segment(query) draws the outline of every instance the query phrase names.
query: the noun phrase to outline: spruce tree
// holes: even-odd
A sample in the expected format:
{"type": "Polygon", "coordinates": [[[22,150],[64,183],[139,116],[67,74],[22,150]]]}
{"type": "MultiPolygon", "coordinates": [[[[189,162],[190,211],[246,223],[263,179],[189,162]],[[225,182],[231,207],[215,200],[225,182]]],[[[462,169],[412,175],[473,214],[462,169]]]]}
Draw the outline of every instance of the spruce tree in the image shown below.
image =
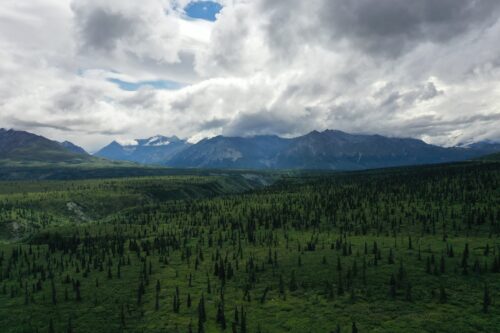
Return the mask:
{"type": "Polygon", "coordinates": [[[292,292],[297,290],[298,288],[298,287],[295,275],[295,271],[293,270],[292,270],[291,275],[291,277],[289,285],[289,290],[292,292]]]}
{"type": "Polygon", "coordinates": [[[203,293],[202,295],[199,302],[198,307],[198,315],[200,321],[205,322],[207,317],[206,316],[205,303],[205,299],[203,293]]]}
{"type": "Polygon", "coordinates": [[[484,313],[488,313],[489,306],[491,305],[491,297],[489,291],[488,285],[486,284],[484,285],[483,302],[483,311],[484,313]]]}
{"type": "Polygon", "coordinates": [[[410,282],[408,282],[406,286],[405,296],[405,300],[411,302],[412,300],[412,286],[410,282]]]}
{"type": "Polygon", "coordinates": [[[56,290],[55,286],[54,279],[51,279],[51,294],[52,304],[55,305],[57,304],[56,290]]]}
{"type": "Polygon", "coordinates": [[[389,293],[392,299],[396,297],[396,280],[394,276],[394,274],[392,274],[389,283],[390,287],[389,289],[389,293]]]}
{"type": "Polygon", "coordinates": [[[120,316],[120,326],[122,329],[125,328],[125,319],[124,306],[122,303],[121,307],[120,316]]]}
{"type": "Polygon", "coordinates": [[[247,333],[247,325],[246,314],[242,306],[241,309],[241,320],[240,329],[240,333],[247,333]]]}
{"type": "Polygon", "coordinates": [[[283,275],[281,274],[280,273],[279,280],[279,291],[280,295],[284,296],[285,292],[285,288],[283,279],[283,275]]]}
{"type": "Polygon", "coordinates": [[[72,321],[71,316],[69,316],[68,321],[66,333],[73,333],[72,321]]]}
{"type": "Polygon", "coordinates": [[[448,297],[445,289],[443,285],[440,285],[440,293],[439,300],[440,298],[440,303],[446,303],[448,299],[448,297]]]}
{"type": "Polygon", "coordinates": [[[217,323],[221,326],[222,330],[225,330],[226,328],[226,321],[224,311],[224,306],[222,302],[219,302],[217,309],[216,320],[217,323]]]}
{"type": "Polygon", "coordinates": [[[55,333],[54,326],[52,318],[50,318],[49,321],[48,333],[55,333]]]}

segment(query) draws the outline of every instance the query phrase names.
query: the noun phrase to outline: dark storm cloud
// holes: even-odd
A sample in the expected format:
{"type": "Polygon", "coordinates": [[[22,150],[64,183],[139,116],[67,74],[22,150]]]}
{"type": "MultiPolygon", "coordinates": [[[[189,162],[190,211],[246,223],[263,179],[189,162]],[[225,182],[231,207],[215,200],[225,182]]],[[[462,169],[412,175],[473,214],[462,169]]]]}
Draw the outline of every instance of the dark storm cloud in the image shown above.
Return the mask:
{"type": "Polygon", "coordinates": [[[352,0],[348,1],[336,0],[334,1],[324,1],[320,13],[320,22],[329,27],[329,37],[333,39],[347,39],[353,42],[359,48],[375,53],[397,56],[418,42],[428,41],[435,42],[445,42],[463,33],[473,26],[482,25],[486,26],[497,20],[500,7],[500,1],[496,0],[420,0],[416,1],[388,0],[352,0]]]}
{"type": "Polygon", "coordinates": [[[118,41],[123,37],[132,32],[136,22],[132,19],[124,16],[120,13],[116,13],[110,12],[102,8],[95,8],[86,13],[81,12],[82,9],[76,11],[77,25],[83,47],[99,50],[108,51],[114,49],[118,41]]]}
{"type": "Polygon", "coordinates": [[[357,48],[370,54],[396,57],[422,42],[444,43],[462,34],[472,28],[489,26],[497,20],[500,12],[500,1],[496,0],[335,0],[313,0],[309,1],[287,0],[261,1],[261,10],[270,16],[266,27],[269,44],[278,48],[277,52],[283,56],[304,44],[315,43],[335,49],[339,42],[346,41],[357,48]]]}

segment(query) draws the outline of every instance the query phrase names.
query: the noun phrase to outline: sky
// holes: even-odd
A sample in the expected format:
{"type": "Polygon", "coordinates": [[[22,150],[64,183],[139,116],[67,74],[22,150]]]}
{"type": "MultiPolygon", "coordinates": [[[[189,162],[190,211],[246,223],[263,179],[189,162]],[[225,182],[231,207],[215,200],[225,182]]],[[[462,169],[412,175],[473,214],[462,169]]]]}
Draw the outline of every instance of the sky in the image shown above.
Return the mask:
{"type": "Polygon", "coordinates": [[[273,134],[288,137],[301,135],[314,130],[336,129],[348,132],[419,138],[429,143],[448,146],[486,140],[500,141],[500,0],[223,0],[198,2],[187,0],[29,0],[2,0],[0,4],[0,127],[31,131],[55,140],[69,140],[93,152],[111,141],[150,137],[157,134],[178,136],[194,142],[214,135],[243,136],[273,134]]]}

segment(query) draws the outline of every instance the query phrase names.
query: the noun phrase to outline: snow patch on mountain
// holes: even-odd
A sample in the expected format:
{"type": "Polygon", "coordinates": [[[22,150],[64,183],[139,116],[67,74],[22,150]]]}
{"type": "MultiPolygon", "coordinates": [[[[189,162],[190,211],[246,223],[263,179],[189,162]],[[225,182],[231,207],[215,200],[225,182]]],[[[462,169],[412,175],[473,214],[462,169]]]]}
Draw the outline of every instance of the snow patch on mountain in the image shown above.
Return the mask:
{"type": "Polygon", "coordinates": [[[169,138],[161,136],[158,136],[160,135],[149,138],[148,141],[143,145],[146,146],[163,146],[168,145],[172,142],[169,141],[169,138]]]}
{"type": "Polygon", "coordinates": [[[133,139],[117,139],[116,142],[122,146],[137,146],[139,144],[137,140],[133,139]]]}

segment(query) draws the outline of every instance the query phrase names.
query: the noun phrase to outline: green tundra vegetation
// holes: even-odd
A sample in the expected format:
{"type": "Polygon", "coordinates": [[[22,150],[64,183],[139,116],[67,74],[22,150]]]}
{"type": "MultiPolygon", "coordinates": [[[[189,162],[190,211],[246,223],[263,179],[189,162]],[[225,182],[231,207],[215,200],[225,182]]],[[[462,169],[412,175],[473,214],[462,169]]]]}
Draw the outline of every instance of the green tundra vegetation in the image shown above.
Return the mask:
{"type": "Polygon", "coordinates": [[[490,161],[345,173],[302,172],[282,173],[272,185],[264,186],[255,174],[250,176],[238,173],[162,176],[110,179],[0,182],[0,332],[223,332],[499,332],[500,325],[500,162],[490,161]]]}

